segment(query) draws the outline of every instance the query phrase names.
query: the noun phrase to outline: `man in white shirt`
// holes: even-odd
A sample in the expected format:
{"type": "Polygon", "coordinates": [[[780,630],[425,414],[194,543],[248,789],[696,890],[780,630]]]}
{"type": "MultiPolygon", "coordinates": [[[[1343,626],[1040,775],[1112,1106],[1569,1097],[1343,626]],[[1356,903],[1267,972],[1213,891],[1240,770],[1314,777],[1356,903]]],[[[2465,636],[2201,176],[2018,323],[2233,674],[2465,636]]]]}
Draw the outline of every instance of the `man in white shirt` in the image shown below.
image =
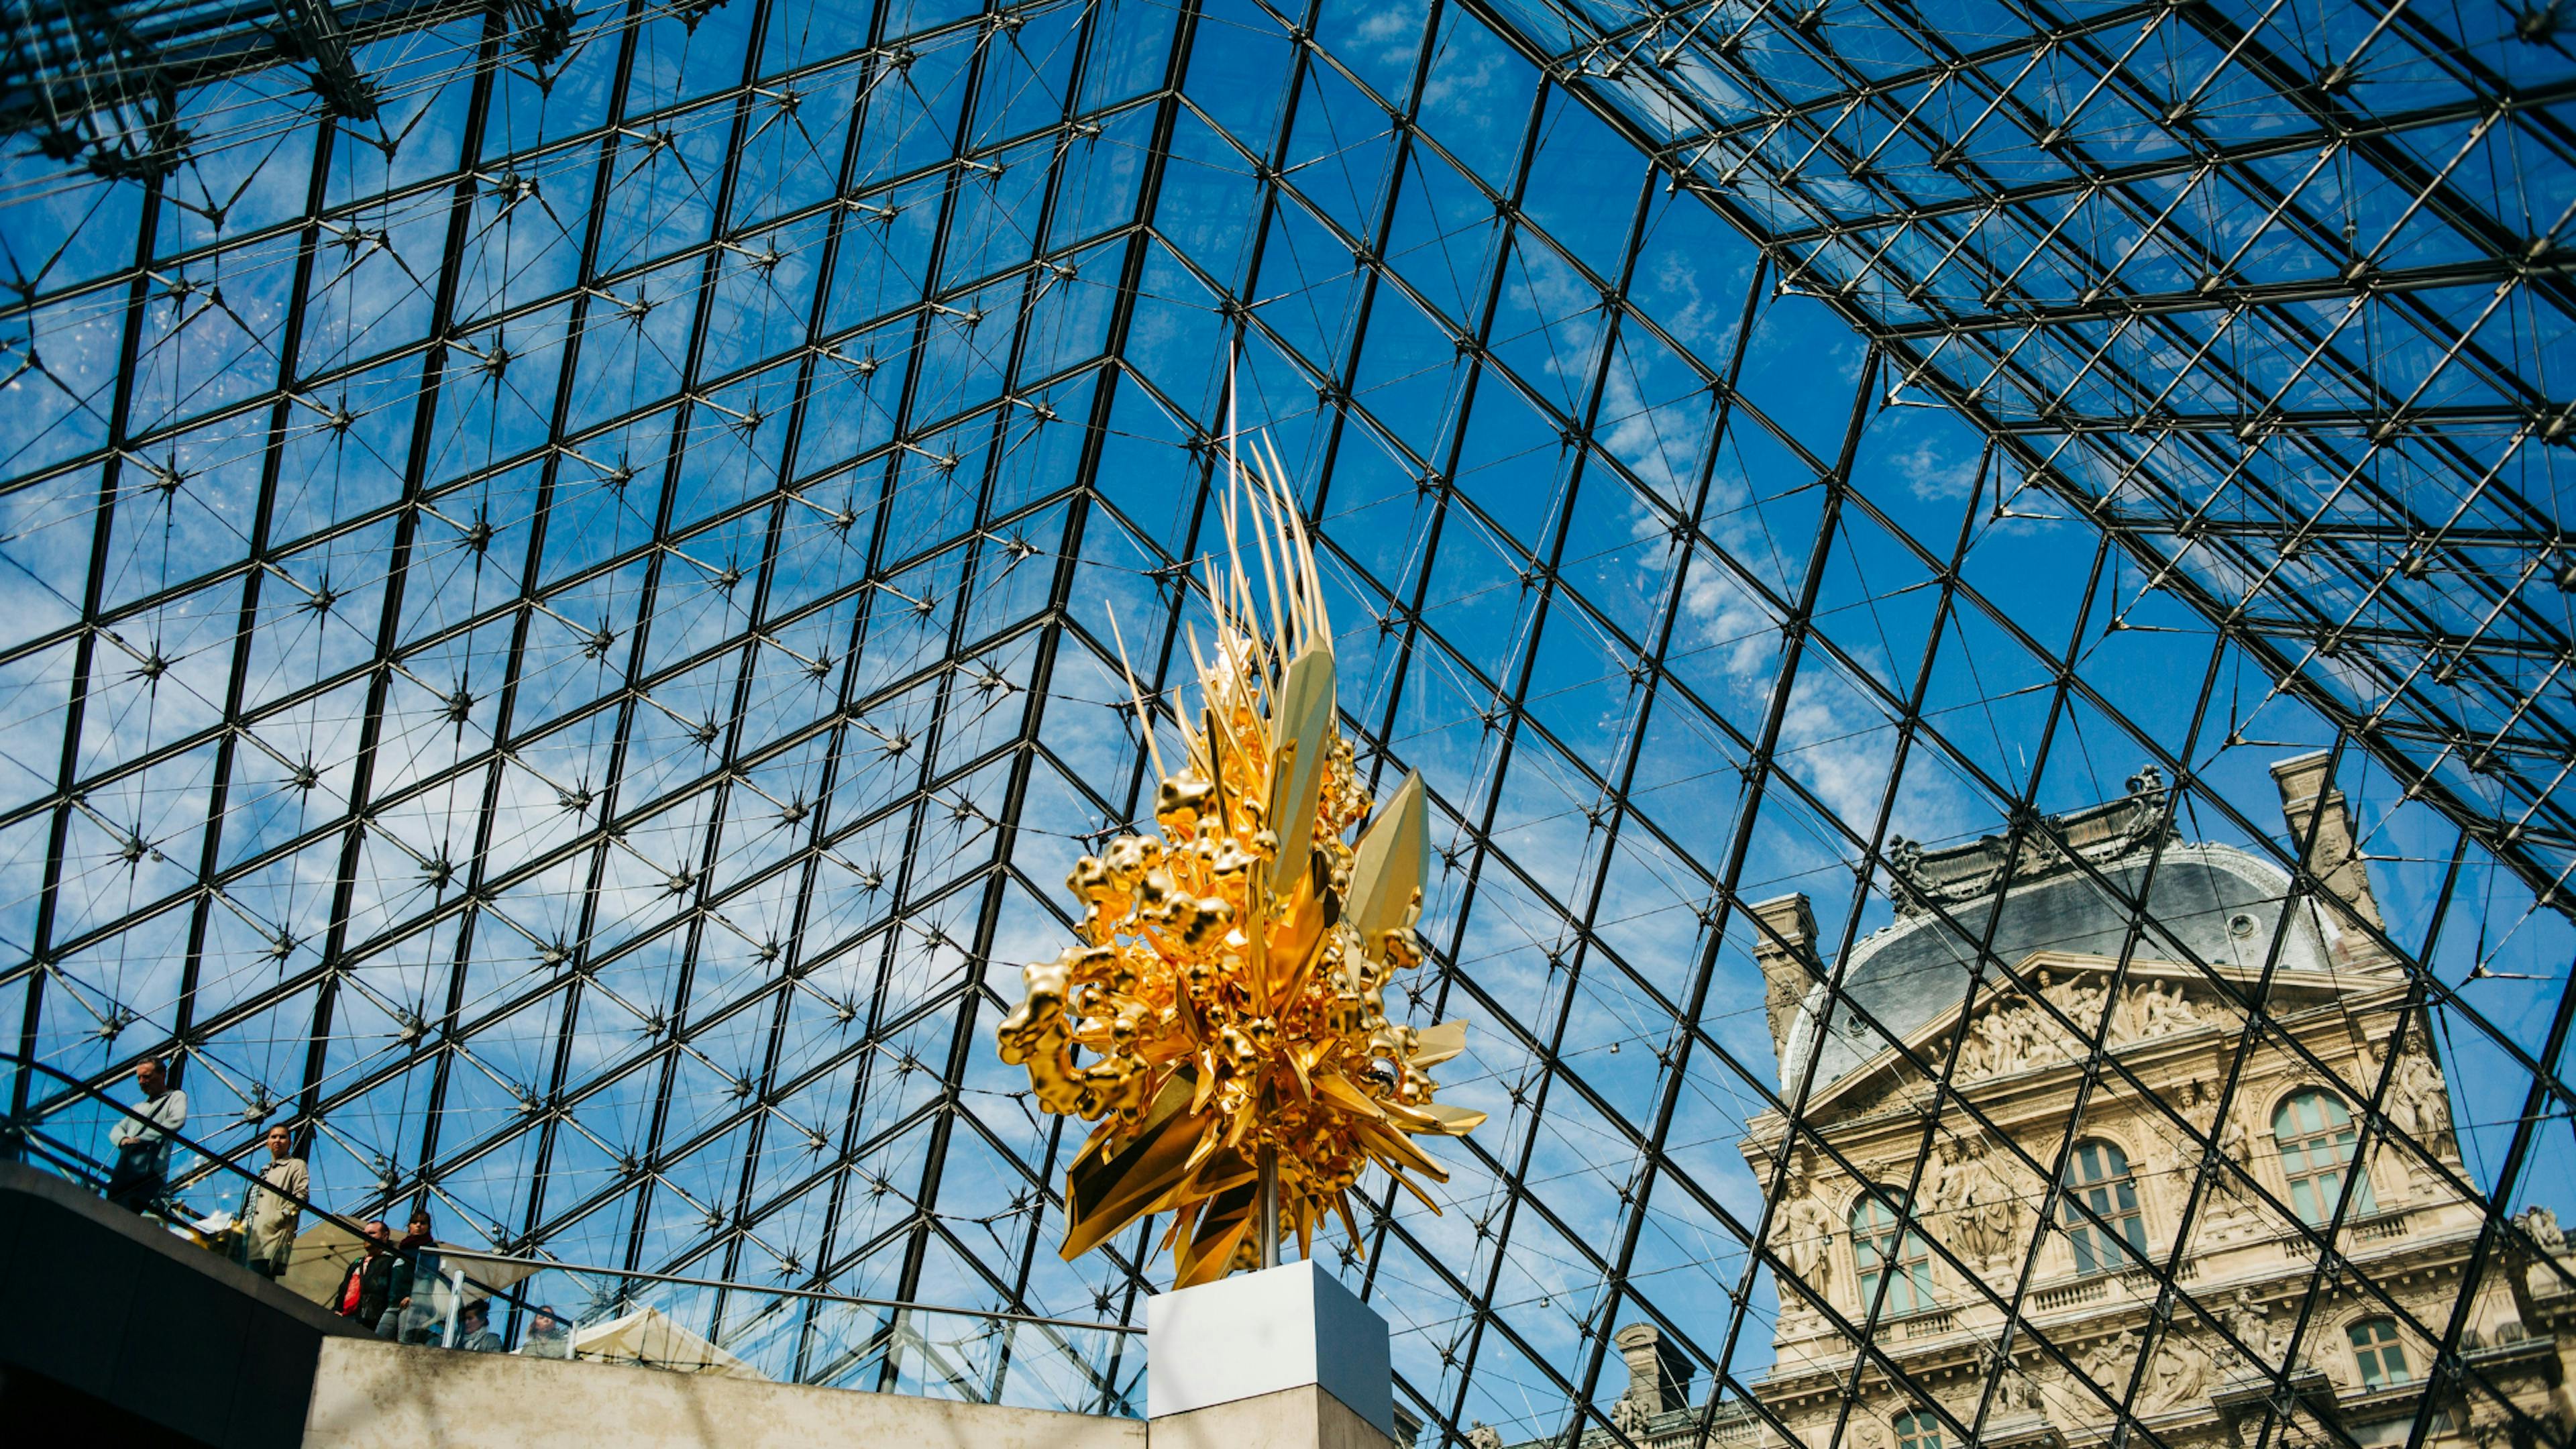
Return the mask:
{"type": "Polygon", "coordinates": [[[261,1186],[252,1188],[246,1217],[248,1266],[265,1277],[276,1279],[285,1273],[294,1243],[303,1200],[309,1198],[309,1173],[305,1161],[292,1155],[292,1135],[286,1126],[270,1126],[265,1139],[272,1158],[261,1173],[261,1186]]]}
{"type": "Polygon", "coordinates": [[[139,1064],[134,1075],[144,1100],[130,1109],[110,1128],[109,1139],[117,1154],[106,1195],[109,1201],[137,1212],[158,1211],[165,1192],[170,1152],[170,1134],[181,1130],[186,1120],[186,1095],[170,1084],[166,1061],[154,1057],[139,1064]]]}

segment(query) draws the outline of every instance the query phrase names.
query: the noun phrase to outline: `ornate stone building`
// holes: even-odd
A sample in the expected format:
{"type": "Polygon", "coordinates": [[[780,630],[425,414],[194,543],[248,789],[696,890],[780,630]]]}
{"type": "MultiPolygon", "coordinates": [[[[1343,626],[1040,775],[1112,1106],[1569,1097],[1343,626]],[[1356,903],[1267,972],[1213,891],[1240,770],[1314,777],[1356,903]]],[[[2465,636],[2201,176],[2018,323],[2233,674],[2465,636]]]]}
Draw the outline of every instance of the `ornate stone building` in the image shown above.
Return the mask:
{"type": "Polygon", "coordinates": [[[2012,860],[2005,841],[1891,850],[1898,918],[1853,946],[1829,977],[1805,897],[1756,905],[1783,1101],[1802,1105],[1797,1133],[1775,1112],[1757,1117],[1739,1146],[1769,1194],[1778,1295],[1774,1366],[1741,1398],[1709,1405],[1651,1325],[1621,1330],[1630,1384],[1608,1416],[1634,1443],[1665,1449],[1709,1443],[1916,1449],[2113,1442],[2204,1445],[2399,1444],[2565,1444],[2572,1421],[2563,1342],[2576,1347],[2576,1277],[2545,1209],[2480,1251],[2482,1211],[2470,1202],[2442,1070],[2416,988],[2371,941],[2381,918],[2323,755],[2276,765],[2286,819],[2322,892],[2304,898],[2278,865],[2231,846],[2172,839],[2163,781],[2145,771],[2122,799],[2046,821],[2012,860]],[[2456,1361],[2437,1352],[2456,1308],[2465,1315],[2456,1361]]]}

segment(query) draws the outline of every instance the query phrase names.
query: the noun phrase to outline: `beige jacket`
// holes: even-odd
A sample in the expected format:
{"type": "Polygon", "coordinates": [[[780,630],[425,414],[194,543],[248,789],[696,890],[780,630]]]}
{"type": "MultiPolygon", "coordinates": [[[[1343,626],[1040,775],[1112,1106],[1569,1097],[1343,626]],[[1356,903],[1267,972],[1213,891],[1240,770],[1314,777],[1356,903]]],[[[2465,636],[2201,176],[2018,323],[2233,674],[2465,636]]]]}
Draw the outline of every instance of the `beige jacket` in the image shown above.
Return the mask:
{"type": "Polygon", "coordinates": [[[251,1191],[251,1203],[246,1216],[248,1223],[248,1256],[255,1260],[276,1262],[283,1259],[295,1240],[301,1209],[299,1199],[309,1198],[309,1175],[306,1163],[300,1158],[273,1159],[261,1173],[261,1182],[280,1191],[274,1192],[255,1187],[251,1191]],[[293,1194],[292,1200],[280,1193],[293,1194]]]}

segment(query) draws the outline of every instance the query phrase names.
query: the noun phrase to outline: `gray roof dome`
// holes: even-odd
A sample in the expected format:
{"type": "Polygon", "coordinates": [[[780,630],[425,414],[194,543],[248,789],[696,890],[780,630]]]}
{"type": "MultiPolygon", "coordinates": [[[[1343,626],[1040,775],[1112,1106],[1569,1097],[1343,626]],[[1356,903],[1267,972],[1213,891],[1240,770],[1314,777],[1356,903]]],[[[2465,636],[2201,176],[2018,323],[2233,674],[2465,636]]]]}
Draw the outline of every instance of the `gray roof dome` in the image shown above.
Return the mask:
{"type": "MultiPolygon", "coordinates": [[[[2132,953],[2135,961],[2191,961],[2260,970],[2288,899],[2289,875],[2268,862],[2234,846],[2203,844],[2166,844],[2152,861],[2144,851],[2097,865],[2107,886],[2074,871],[2047,875],[2003,893],[1943,902],[1956,926],[1920,909],[1853,945],[1843,972],[1843,992],[1888,1031],[1903,1037],[1965,1002],[1979,941],[1994,916],[1992,959],[2014,967],[2043,951],[2117,957],[2127,940],[2131,911],[2121,900],[2147,888],[2146,925],[2132,953]]],[[[1820,1031],[1828,991],[1821,981],[1810,989],[1780,1053],[1784,1089],[1811,1051],[1818,1060],[1813,1086],[1820,1089],[1862,1065],[1889,1044],[1848,1011],[1834,1012],[1834,1031],[1820,1031]]],[[[2299,912],[2284,940],[2278,966],[2295,970],[2330,970],[2330,960],[2311,913],[2299,912]]]]}

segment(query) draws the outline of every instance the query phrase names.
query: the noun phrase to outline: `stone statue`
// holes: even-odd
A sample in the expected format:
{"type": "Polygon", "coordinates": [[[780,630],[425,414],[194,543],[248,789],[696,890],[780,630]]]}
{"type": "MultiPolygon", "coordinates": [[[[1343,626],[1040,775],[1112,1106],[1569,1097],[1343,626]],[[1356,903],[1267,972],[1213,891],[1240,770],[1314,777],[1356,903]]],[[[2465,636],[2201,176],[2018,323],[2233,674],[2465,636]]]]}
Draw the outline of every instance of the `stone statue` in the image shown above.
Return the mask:
{"type": "Polygon", "coordinates": [[[2240,1168],[2250,1168],[2252,1147],[2250,1131],[2239,1117],[2231,1112],[2220,1135],[2219,1145],[2223,1154],[2240,1168]]]}
{"type": "Polygon", "coordinates": [[[2211,1367],[2207,1356],[2186,1336],[2168,1329],[2163,1338],[2154,1364],[2150,1403],[2154,1409],[2173,1408],[2204,1395],[2211,1367]]]}
{"type": "Polygon", "coordinates": [[[1953,1080],[1963,1082],[1989,1075],[1991,1068],[1990,1057],[1981,1027],[1982,1023],[1970,1023],[1962,1026],[1958,1034],[1957,1059],[1953,1074],[1953,1080]]]}
{"type": "Polygon", "coordinates": [[[1943,1238],[1958,1252],[1974,1257],[1972,1242],[1980,1226],[1972,1221],[1971,1205],[1964,1200],[1971,1187],[1967,1167],[1970,1148],[1958,1138],[1944,1139],[1935,1160],[1940,1164],[1937,1174],[1929,1161],[1926,1165],[1926,1177],[1919,1200],[1927,1218],[1939,1218],[1948,1224],[1942,1231],[1943,1238]]]}
{"type": "Polygon", "coordinates": [[[2137,1328],[2129,1327],[2096,1341],[2085,1350],[2078,1364],[2086,1377],[2105,1394],[2117,1400],[2127,1391],[2142,1341],[2137,1328]]]}
{"type": "Polygon", "coordinates": [[[2249,1361],[2260,1367],[2260,1361],[2279,1358],[2279,1341],[2270,1327],[2268,1309],[2253,1299],[2249,1290],[2239,1287],[2223,1314],[2226,1328],[2240,1346],[2233,1351],[2237,1357],[2254,1356],[2249,1361]]]}
{"type": "Polygon", "coordinates": [[[2451,1151],[2451,1119],[2444,1077],[2437,1065],[2422,1051],[2406,1051],[2400,1056],[2388,1094],[2388,1115],[2392,1124],[2428,1152],[2446,1154],[2451,1151]]]}
{"type": "Polygon", "coordinates": [[[2039,1065],[2045,1052],[2046,1039],[2042,1031],[2039,1012],[2025,1003],[2007,1002],[1996,1011],[2010,1045],[2015,1071],[2039,1065]]]}
{"type": "Polygon", "coordinates": [[[1923,1217],[1937,1210],[1947,1191],[1947,1179],[1957,1154],[1956,1139],[1944,1139],[1923,1156],[1917,1178],[1914,1200],[1918,1207],[1918,1217],[1923,1217]]]}
{"type": "MultiPolygon", "coordinates": [[[[1836,1230],[1830,1212],[1810,1191],[1805,1169],[1793,1165],[1789,1171],[1777,1219],[1780,1258],[1787,1268],[1818,1300],[1830,1300],[1833,1262],[1831,1252],[1836,1230]]],[[[1784,1314],[1799,1303],[1798,1295],[1784,1285],[1780,1295],[1784,1314]]]]}
{"type": "Polygon", "coordinates": [[[1953,1243],[1974,1262],[1988,1262],[2008,1254],[2018,1243],[2021,1202],[1983,1144],[1970,1144],[1944,1180],[1952,1199],[1953,1243]]]}
{"type": "Polygon", "coordinates": [[[2130,1025],[2135,1037],[2152,1037],[2200,1024],[2199,1011],[2178,985],[2161,982],[2148,982],[2133,988],[2130,997],[2130,1025]]]}
{"type": "Polygon", "coordinates": [[[2567,1239],[2553,1210],[2543,1205],[2534,1205],[2514,1219],[2541,1252],[2556,1254],[2567,1250],[2567,1239]]]}
{"type": "Polygon", "coordinates": [[[2045,1407],[2038,1385],[2010,1356],[1990,1345],[1980,1348],[1981,1356],[1995,1383],[1995,1411],[1998,1418],[2012,1418],[2045,1412],[2045,1407]]]}
{"type": "Polygon", "coordinates": [[[2079,1038],[2088,1041],[2101,1024],[2101,1012],[2107,989],[2084,974],[2067,978],[2050,998],[2063,1011],[2079,1038]]]}
{"type": "Polygon", "coordinates": [[[1467,1449],[1503,1449],[1503,1441],[1499,1432],[1480,1420],[1473,1423],[1466,1436],[1467,1449]]]}
{"type": "Polygon", "coordinates": [[[2255,1216],[2256,1205],[2250,1180],[2251,1134],[2236,1114],[2230,1112],[2218,1125],[2217,1150],[2237,1171],[2217,1162],[2208,1163],[2212,1186],[2208,1201],[2212,1231],[2224,1234],[2240,1227],[2255,1216]]]}
{"type": "Polygon", "coordinates": [[[1912,914],[1922,910],[1922,898],[1915,885],[1922,871],[1923,852],[1919,843],[1903,837],[1892,837],[1885,852],[1885,861],[1895,889],[1896,907],[1900,914],[1912,914]]]}
{"type": "Polygon", "coordinates": [[[2001,1068],[1996,1058],[1990,1019],[1992,1014],[1990,1010],[1964,1022],[1961,1031],[1962,1076],[1986,1077],[1996,1074],[2001,1068]]]}
{"type": "Polygon", "coordinates": [[[2013,1365],[2007,1363],[1998,1386],[1998,1405],[2008,1414],[2045,1414],[2045,1404],[2038,1384],[2030,1375],[2013,1365]]]}
{"type": "Polygon", "coordinates": [[[2199,1005],[2191,999],[2177,982],[2170,987],[2168,1013],[2177,1029],[2200,1026],[2207,1020],[2199,1005]]]}
{"type": "Polygon", "coordinates": [[[2135,985],[2132,989],[2131,1000],[2134,1028],[2138,1037],[2143,1039],[2160,1035],[2170,1028],[2168,1024],[2169,1007],[2161,982],[2150,981],[2135,985]]]}
{"type": "Polygon", "coordinates": [[[1611,1426],[1621,1434],[1634,1438],[1644,1430],[1648,1415],[1646,1410],[1632,1396],[1623,1393],[1613,1404],[1608,1417],[1611,1426]]]}

